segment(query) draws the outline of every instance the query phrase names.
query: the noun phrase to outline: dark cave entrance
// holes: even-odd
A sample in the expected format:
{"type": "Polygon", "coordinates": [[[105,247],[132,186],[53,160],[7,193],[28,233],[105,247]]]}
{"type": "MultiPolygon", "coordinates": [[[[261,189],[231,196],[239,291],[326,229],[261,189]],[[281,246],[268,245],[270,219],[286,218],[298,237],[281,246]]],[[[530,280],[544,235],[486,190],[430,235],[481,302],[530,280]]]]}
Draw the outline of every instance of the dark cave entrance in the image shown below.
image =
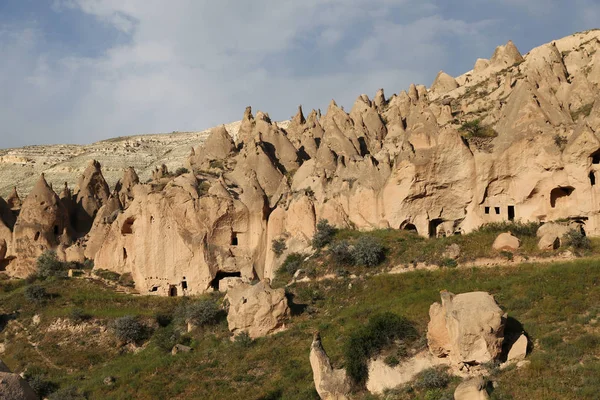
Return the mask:
{"type": "Polygon", "coordinates": [[[515,206],[508,206],[508,220],[510,221],[514,221],[515,217],[515,206]]]}
{"type": "Polygon", "coordinates": [[[169,290],[169,297],[177,297],[177,286],[173,285],[170,285],[169,290]]]}
{"type": "Polygon", "coordinates": [[[439,226],[440,225],[444,222],[443,221],[442,219],[434,219],[429,222],[429,237],[432,238],[436,238],[437,236],[437,230],[439,226]]]}
{"type": "Polygon", "coordinates": [[[218,271],[215,277],[211,282],[210,285],[215,291],[219,291],[219,283],[222,279],[232,277],[237,277],[241,278],[241,273],[239,272],[228,272],[218,271]]]}
{"type": "Polygon", "coordinates": [[[589,178],[591,186],[595,186],[596,180],[594,172],[593,171],[589,173],[589,178]]]}
{"type": "Polygon", "coordinates": [[[556,206],[557,201],[562,198],[570,196],[573,192],[574,188],[570,187],[566,187],[562,188],[559,187],[552,190],[550,194],[550,204],[552,208],[555,208],[556,206]]]}

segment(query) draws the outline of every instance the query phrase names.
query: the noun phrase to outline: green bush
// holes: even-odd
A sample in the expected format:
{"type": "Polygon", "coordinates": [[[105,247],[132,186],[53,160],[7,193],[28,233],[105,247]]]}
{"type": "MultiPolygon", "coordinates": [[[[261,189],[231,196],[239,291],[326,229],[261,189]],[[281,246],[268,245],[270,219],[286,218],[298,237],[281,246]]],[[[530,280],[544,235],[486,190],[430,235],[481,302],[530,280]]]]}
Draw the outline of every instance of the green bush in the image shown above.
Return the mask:
{"type": "Polygon", "coordinates": [[[464,132],[464,136],[468,138],[476,137],[481,138],[495,138],[498,134],[493,128],[481,126],[481,121],[478,119],[474,119],[476,120],[465,122],[459,129],[460,132],[464,132]]]}
{"type": "Polygon", "coordinates": [[[67,277],[67,268],[65,264],[58,260],[56,252],[51,250],[46,250],[43,254],[39,256],[36,262],[38,276],[43,278],[54,277],[67,277]]]}
{"type": "Polygon", "coordinates": [[[348,242],[343,240],[343,241],[334,242],[329,249],[329,253],[332,259],[336,264],[341,265],[348,265],[354,263],[354,259],[350,250],[350,246],[349,246],[348,242]]]}
{"type": "Polygon", "coordinates": [[[106,280],[113,282],[119,282],[121,275],[113,271],[103,269],[99,269],[94,271],[94,274],[99,277],[106,280]]]}
{"type": "Polygon", "coordinates": [[[222,310],[214,301],[208,300],[198,300],[200,301],[195,301],[186,305],[185,315],[187,320],[196,326],[201,326],[212,325],[218,323],[222,310]]]}
{"type": "Polygon", "coordinates": [[[447,368],[437,368],[433,367],[422,371],[416,376],[413,385],[414,387],[420,390],[443,389],[450,383],[451,377],[448,373],[447,368]]]}
{"type": "Polygon", "coordinates": [[[29,385],[38,396],[42,398],[45,398],[58,389],[58,385],[55,383],[47,380],[45,376],[41,374],[37,374],[31,375],[28,373],[26,373],[25,378],[29,384],[29,385]]]}
{"type": "Polygon", "coordinates": [[[148,330],[146,326],[136,317],[132,316],[127,316],[116,319],[113,324],[113,327],[115,335],[120,341],[127,343],[139,343],[147,337],[148,330]]]}
{"type": "Polygon", "coordinates": [[[29,301],[38,304],[42,304],[45,300],[49,298],[49,295],[44,287],[37,285],[31,285],[26,288],[24,292],[25,298],[29,301]]]}
{"type": "Polygon", "coordinates": [[[581,229],[570,229],[565,235],[565,241],[567,245],[572,247],[578,250],[587,250],[591,249],[591,241],[585,235],[581,229]]]}
{"type": "Polygon", "coordinates": [[[389,356],[385,357],[384,362],[387,366],[394,367],[400,364],[400,362],[398,358],[396,356],[392,355],[387,355],[389,356]]]}
{"type": "Polygon", "coordinates": [[[316,232],[312,240],[312,247],[316,249],[320,249],[324,247],[331,242],[337,230],[331,225],[330,225],[326,219],[322,219],[318,221],[316,228],[316,232]]]}
{"type": "Polygon", "coordinates": [[[379,240],[372,236],[362,236],[357,240],[351,253],[355,264],[361,266],[371,267],[379,264],[383,261],[385,254],[385,249],[379,240]]]}
{"type": "Polygon", "coordinates": [[[417,332],[410,322],[404,318],[392,313],[387,312],[372,316],[366,325],[362,326],[350,334],[343,349],[347,372],[349,376],[356,385],[363,386],[368,378],[368,370],[367,361],[373,356],[396,340],[413,341],[417,338],[417,332]]]}
{"type": "Polygon", "coordinates": [[[250,337],[248,333],[244,332],[243,332],[235,336],[235,342],[236,346],[243,348],[248,348],[252,346],[253,342],[252,338],[250,337]]]}
{"type": "Polygon", "coordinates": [[[508,222],[497,222],[485,224],[479,227],[475,232],[482,233],[496,233],[498,234],[509,231],[514,235],[518,237],[536,237],[537,231],[541,225],[539,222],[515,222],[512,221],[508,222]]]}
{"type": "Polygon", "coordinates": [[[272,250],[275,254],[279,258],[287,248],[284,238],[280,238],[278,239],[274,239],[272,242],[272,250]]]}
{"type": "Polygon", "coordinates": [[[189,173],[189,170],[187,168],[181,167],[175,171],[175,176],[181,176],[181,175],[189,173]]]}
{"type": "Polygon", "coordinates": [[[280,273],[286,273],[291,276],[295,274],[297,270],[301,268],[304,258],[303,254],[295,253],[290,253],[286,258],[281,266],[278,271],[280,273]]]}
{"type": "Polygon", "coordinates": [[[165,327],[169,325],[170,325],[173,320],[173,316],[169,313],[165,312],[157,312],[154,317],[156,322],[159,326],[160,327],[165,327]]]}

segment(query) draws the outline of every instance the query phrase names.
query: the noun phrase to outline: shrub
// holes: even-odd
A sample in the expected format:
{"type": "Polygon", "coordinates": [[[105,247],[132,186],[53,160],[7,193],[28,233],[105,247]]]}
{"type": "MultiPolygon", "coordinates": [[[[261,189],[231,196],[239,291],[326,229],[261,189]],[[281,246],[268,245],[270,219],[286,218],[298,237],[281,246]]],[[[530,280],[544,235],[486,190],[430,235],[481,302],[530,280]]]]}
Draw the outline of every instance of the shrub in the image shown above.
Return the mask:
{"type": "Polygon", "coordinates": [[[398,366],[400,362],[397,357],[393,355],[389,355],[384,359],[384,363],[389,366],[392,367],[398,366]]]}
{"type": "Polygon", "coordinates": [[[215,324],[218,322],[222,311],[220,307],[213,301],[209,300],[199,300],[186,305],[186,320],[196,326],[203,326],[215,324]]]}
{"type": "Polygon", "coordinates": [[[565,240],[566,244],[578,250],[587,250],[591,249],[591,242],[587,236],[583,233],[581,229],[570,229],[565,235],[565,240]]]}
{"type": "Polygon", "coordinates": [[[350,247],[347,241],[338,241],[340,242],[335,242],[331,245],[329,249],[329,253],[331,257],[335,263],[341,265],[345,265],[352,264],[354,261],[351,251],[350,252],[350,247]]]}
{"type": "Polygon", "coordinates": [[[385,254],[385,249],[378,239],[372,236],[361,236],[355,244],[351,253],[355,264],[361,266],[371,267],[379,264],[383,261],[385,254]]]}
{"type": "Polygon", "coordinates": [[[37,285],[31,285],[26,288],[24,292],[25,298],[29,301],[34,303],[39,304],[43,303],[49,296],[49,295],[44,287],[37,285]]]}
{"type": "Polygon", "coordinates": [[[209,164],[210,169],[211,168],[218,169],[224,169],[224,165],[223,160],[211,160],[209,164]]]}
{"type": "Polygon", "coordinates": [[[92,316],[84,311],[83,309],[79,308],[75,308],[71,310],[70,317],[74,322],[80,323],[89,320],[92,316]]]}
{"type": "Polygon", "coordinates": [[[450,383],[451,378],[445,368],[437,368],[429,368],[420,372],[416,377],[413,386],[420,390],[443,389],[450,383]]]}
{"type": "Polygon", "coordinates": [[[94,274],[99,277],[106,280],[114,282],[118,282],[121,276],[121,275],[113,271],[103,269],[99,269],[95,271],[94,270],[94,274]]]}
{"type": "Polygon", "coordinates": [[[500,250],[500,255],[504,257],[509,261],[512,261],[514,258],[514,256],[512,252],[504,250],[502,250],[501,252],[500,250]]]}
{"type": "Polygon", "coordinates": [[[26,373],[25,377],[30,386],[33,390],[39,397],[44,398],[56,391],[58,387],[56,383],[46,380],[45,376],[41,374],[30,375],[26,373]]]}
{"type": "Polygon", "coordinates": [[[280,257],[287,248],[284,238],[280,238],[278,239],[274,239],[272,242],[272,249],[276,256],[280,257]]]}
{"type": "Polygon", "coordinates": [[[298,253],[292,253],[287,256],[282,265],[279,269],[278,273],[286,273],[292,277],[296,272],[302,265],[304,258],[304,256],[298,253]]]}
{"type": "Polygon", "coordinates": [[[175,171],[175,176],[181,176],[181,175],[189,173],[189,170],[187,168],[181,167],[175,171]]]}
{"type": "Polygon", "coordinates": [[[67,269],[65,265],[60,261],[59,261],[55,252],[51,250],[48,250],[38,257],[36,264],[37,268],[37,273],[40,277],[45,278],[56,276],[63,277],[67,277],[67,269]]]}
{"type": "Polygon", "coordinates": [[[312,247],[316,249],[320,249],[324,247],[331,242],[337,230],[331,225],[330,225],[326,219],[322,219],[318,221],[316,228],[316,232],[312,240],[312,247]]]}
{"type": "Polygon", "coordinates": [[[172,326],[168,326],[157,329],[152,337],[152,342],[160,349],[166,352],[170,352],[175,345],[179,342],[181,338],[181,334],[172,326]]]}
{"type": "Polygon", "coordinates": [[[155,314],[155,320],[157,324],[161,327],[165,327],[169,325],[170,325],[173,320],[173,318],[171,314],[164,312],[159,312],[155,314]]]}
{"type": "Polygon", "coordinates": [[[493,128],[481,126],[479,119],[474,119],[476,120],[465,122],[459,129],[460,132],[464,132],[464,136],[468,138],[476,137],[481,138],[493,138],[497,136],[497,132],[493,128]]]}
{"type": "Polygon", "coordinates": [[[145,325],[136,317],[132,316],[127,316],[116,319],[114,322],[113,327],[115,335],[120,341],[127,343],[139,343],[147,337],[147,329],[145,325]]]}
{"type": "Polygon", "coordinates": [[[366,325],[362,326],[350,334],[343,351],[346,364],[347,373],[354,383],[360,386],[364,385],[368,377],[368,371],[367,360],[390,344],[395,340],[414,340],[417,336],[416,331],[412,325],[404,318],[392,313],[387,312],[372,316],[366,325]]]}
{"type": "Polygon", "coordinates": [[[240,347],[243,348],[248,348],[252,346],[253,342],[252,338],[251,338],[247,332],[243,332],[235,336],[235,344],[240,347]]]}
{"type": "Polygon", "coordinates": [[[510,231],[514,235],[519,237],[523,236],[528,237],[536,237],[537,231],[541,225],[539,222],[529,222],[525,223],[521,222],[514,222],[497,222],[485,224],[479,227],[475,232],[482,233],[494,233],[498,234],[504,232],[510,231]]]}

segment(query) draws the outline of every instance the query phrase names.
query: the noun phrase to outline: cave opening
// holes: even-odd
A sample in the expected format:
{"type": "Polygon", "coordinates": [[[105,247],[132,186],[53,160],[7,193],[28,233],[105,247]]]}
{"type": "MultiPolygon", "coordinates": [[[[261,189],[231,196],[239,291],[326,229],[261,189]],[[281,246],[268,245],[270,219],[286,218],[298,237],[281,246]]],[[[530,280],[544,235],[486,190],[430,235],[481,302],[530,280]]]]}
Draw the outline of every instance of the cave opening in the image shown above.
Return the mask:
{"type": "Polygon", "coordinates": [[[133,218],[127,218],[122,227],[121,232],[124,235],[128,235],[133,233],[133,225],[135,221],[135,219],[133,218]]]}
{"type": "Polygon", "coordinates": [[[241,278],[241,273],[239,272],[230,272],[218,271],[215,277],[211,282],[210,285],[215,291],[219,291],[219,282],[224,279],[226,278],[235,277],[241,278]]]}
{"type": "Polygon", "coordinates": [[[569,187],[559,187],[552,190],[550,194],[550,204],[552,208],[555,208],[558,201],[563,198],[570,196],[573,192],[575,188],[569,187]]]}
{"type": "Polygon", "coordinates": [[[515,206],[508,206],[508,220],[510,221],[514,221],[515,217],[515,206]]]}
{"type": "Polygon", "coordinates": [[[437,230],[439,226],[440,225],[444,222],[443,221],[442,219],[434,219],[430,221],[429,222],[429,236],[430,238],[434,238],[438,236],[437,233],[438,233],[437,230]]]}
{"type": "Polygon", "coordinates": [[[596,181],[594,172],[593,171],[589,173],[589,178],[591,186],[595,186],[596,181]]]}
{"type": "Polygon", "coordinates": [[[239,242],[238,237],[238,233],[236,232],[232,232],[231,239],[231,243],[230,241],[231,246],[238,246],[239,242]]]}

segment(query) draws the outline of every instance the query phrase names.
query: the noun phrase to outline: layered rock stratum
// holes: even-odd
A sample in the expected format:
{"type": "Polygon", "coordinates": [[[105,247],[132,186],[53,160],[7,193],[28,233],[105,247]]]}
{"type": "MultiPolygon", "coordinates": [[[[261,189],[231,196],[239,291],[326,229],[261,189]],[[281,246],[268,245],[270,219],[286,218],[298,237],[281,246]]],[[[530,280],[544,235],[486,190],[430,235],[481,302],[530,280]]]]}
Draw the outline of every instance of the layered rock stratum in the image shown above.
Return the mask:
{"type": "Polygon", "coordinates": [[[430,88],[419,84],[388,98],[380,89],[373,99],[360,94],[349,113],[332,101],[324,114],[313,110],[306,116],[301,108],[292,120],[283,124],[273,122],[266,113],[247,108],[240,123],[213,129],[208,133],[146,136],[108,141],[86,147],[39,147],[5,151],[1,157],[0,182],[8,201],[0,203],[0,256],[0,268],[19,278],[35,271],[35,258],[51,248],[68,261],[94,260],[95,267],[132,275],[139,292],[169,295],[196,294],[219,288],[220,279],[235,277],[245,281],[272,279],[283,257],[272,252],[273,239],[284,243],[288,253],[308,251],[318,220],[325,219],[337,227],[370,230],[380,228],[407,229],[429,237],[467,233],[486,223],[512,220],[546,222],[566,219],[591,235],[600,235],[597,179],[600,167],[600,30],[581,32],[538,47],[523,56],[512,41],[497,48],[489,60],[477,60],[474,69],[456,78],[440,71],[430,88]],[[172,174],[179,167],[186,167],[189,173],[172,174]]]}

